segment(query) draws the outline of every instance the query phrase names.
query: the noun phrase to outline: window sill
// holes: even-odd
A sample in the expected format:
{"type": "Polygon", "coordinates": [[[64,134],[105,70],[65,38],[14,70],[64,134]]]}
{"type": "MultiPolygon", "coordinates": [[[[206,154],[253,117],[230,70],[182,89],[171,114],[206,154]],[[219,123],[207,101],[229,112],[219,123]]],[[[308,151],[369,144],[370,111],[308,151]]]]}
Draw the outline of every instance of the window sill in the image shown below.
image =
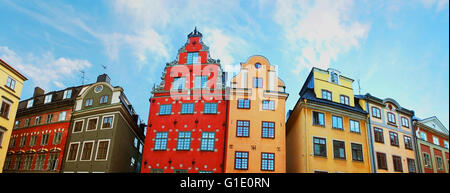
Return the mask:
{"type": "Polygon", "coordinates": [[[14,89],[9,87],[10,86],[4,85],[7,89],[15,93],[15,90],[14,89]]]}
{"type": "Polygon", "coordinates": [[[325,128],[325,125],[312,124],[312,126],[325,128]]]}

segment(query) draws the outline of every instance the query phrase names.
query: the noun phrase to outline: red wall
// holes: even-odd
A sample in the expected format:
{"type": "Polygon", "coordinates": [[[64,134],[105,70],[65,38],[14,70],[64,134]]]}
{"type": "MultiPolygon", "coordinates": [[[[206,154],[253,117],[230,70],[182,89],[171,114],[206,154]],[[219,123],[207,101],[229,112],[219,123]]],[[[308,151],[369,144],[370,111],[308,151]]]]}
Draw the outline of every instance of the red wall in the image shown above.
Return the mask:
{"type": "MultiPolygon", "coordinates": [[[[431,154],[430,147],[423,144],[421,144],[422,157],[423,158],[423,154],[424,152],[429,154],[430,155],[431,167],[432,168],[428,168],[424,167],[424,171],[426,173],[434,173],[433,170],[433,166],[434,164],[432,156],[434,155],[431,154]]],[[[424,158],[423,160],[422,158],[422,163],[423,167],[425,164],[424,158]]]]}

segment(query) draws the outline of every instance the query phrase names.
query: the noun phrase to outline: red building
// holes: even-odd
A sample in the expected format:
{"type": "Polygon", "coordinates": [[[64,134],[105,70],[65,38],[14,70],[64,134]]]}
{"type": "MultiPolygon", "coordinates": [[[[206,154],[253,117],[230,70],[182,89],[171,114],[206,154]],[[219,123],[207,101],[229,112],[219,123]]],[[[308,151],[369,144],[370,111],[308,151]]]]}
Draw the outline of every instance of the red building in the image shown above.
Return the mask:
{"type": "Polygon", "coordinates": [[[176,60],[166,64],[160,85],[153,88],[152,95],[150,99],[150,111],[143,155],[141,172],[145,173],[162,172],[166,173],[179,172],[199,173],[204,172],[210,172],[219,173],[223,172],[224,153],[227,106],[224,95],[225,91],[224,80],[224,74],[219,60],[210,59],[209,49],[202,41],[202,34],[195,29],[188,36],[188,40],[184,46],[179,49],[176,60]]]}
{"type": "Polygon", "coordinates": [[[32,98],[24,100],[19,103],[15,124],[12,134],[4,166],[4,172],[12,172],[16,173],[29,172],[60,172],[66,143],[74,101],[82,87],[69,87],[63,90],[46,93],[38,87],[36,87],[32,98]]]}

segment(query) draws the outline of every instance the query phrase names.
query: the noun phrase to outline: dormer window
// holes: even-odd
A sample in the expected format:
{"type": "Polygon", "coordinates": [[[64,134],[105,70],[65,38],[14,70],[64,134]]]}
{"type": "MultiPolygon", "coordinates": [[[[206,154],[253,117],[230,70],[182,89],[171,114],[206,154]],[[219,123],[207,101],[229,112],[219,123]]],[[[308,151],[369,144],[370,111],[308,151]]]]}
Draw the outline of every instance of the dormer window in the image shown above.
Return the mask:
{"type": "Polygon", "coordinates": [[[71,96],[72,90],[66,90],[65,92],[64,90],[63,99],[65,99],[71,98],[71,96]]]}
{"type": "Polygon", "coordinates": [[[27,104],[27,108],[29,108],[33,106],[33,104],[34,100],[32,99],[30,100],[29,100],[27,104]]]}
{"type": "Polygon", "coordinates": [[[331,82],[338,84],[338,74],[335,72],[331,72],[331,82]]]}
{"type": "Polygon", "coordinates": [[[50,103],[52,99],[52,95],[50,94],[45,96],[44,104],[49,103],[50,103]]]}

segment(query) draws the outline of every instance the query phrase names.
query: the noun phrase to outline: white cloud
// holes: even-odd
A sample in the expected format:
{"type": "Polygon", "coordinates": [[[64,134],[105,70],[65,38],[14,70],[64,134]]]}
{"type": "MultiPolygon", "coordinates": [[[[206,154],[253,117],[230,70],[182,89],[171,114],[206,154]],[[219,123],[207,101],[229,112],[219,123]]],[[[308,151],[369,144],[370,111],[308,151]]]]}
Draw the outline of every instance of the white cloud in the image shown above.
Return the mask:
{"type": "Polygon", "coordinates": [[[77,73],[82,70],[91,67],[92,65],[89,61],[85,60],[77,59],[71,59],[60,57],[56,59],[50,51],[40,56],[36,56],[32,54],[20,55],[15,52],[4,46],[0,46],[0,58],[8,63],[24,74],[27,78],[33,82],[34,86],[38,86],[46,90],[50,89],[54,85],[60,88],[64,88],[65,86],[61,81],[69,77],[73,77],[75,73],[77,73]]]}
{"type": "Polygon", "coordinates": [[[350,14],[353,7],[353,1],[307,1],[283,0],[277,2],[274,19],[282,28],[285,37],[292,47],[290,53],[293,53],[297,63],[295,70],[297,74],[304,68],[308,69],[314,66],[327,69],[332,61],[336,61],[338,56],[346,52],[352,48],[356,48],[360,46],[360,42],[367,37],[370,27],[368,24],[363,24],[357,21],[353,21],[350,14]]]}
{"type": "Polygon", "coordinates": [[[420,2],[425,6],[423,7],[430,8],[431,8],[436,5],[436,9],[438,12],[448,7],[449,3],[449,0],[420,0],[420,2]]]}

